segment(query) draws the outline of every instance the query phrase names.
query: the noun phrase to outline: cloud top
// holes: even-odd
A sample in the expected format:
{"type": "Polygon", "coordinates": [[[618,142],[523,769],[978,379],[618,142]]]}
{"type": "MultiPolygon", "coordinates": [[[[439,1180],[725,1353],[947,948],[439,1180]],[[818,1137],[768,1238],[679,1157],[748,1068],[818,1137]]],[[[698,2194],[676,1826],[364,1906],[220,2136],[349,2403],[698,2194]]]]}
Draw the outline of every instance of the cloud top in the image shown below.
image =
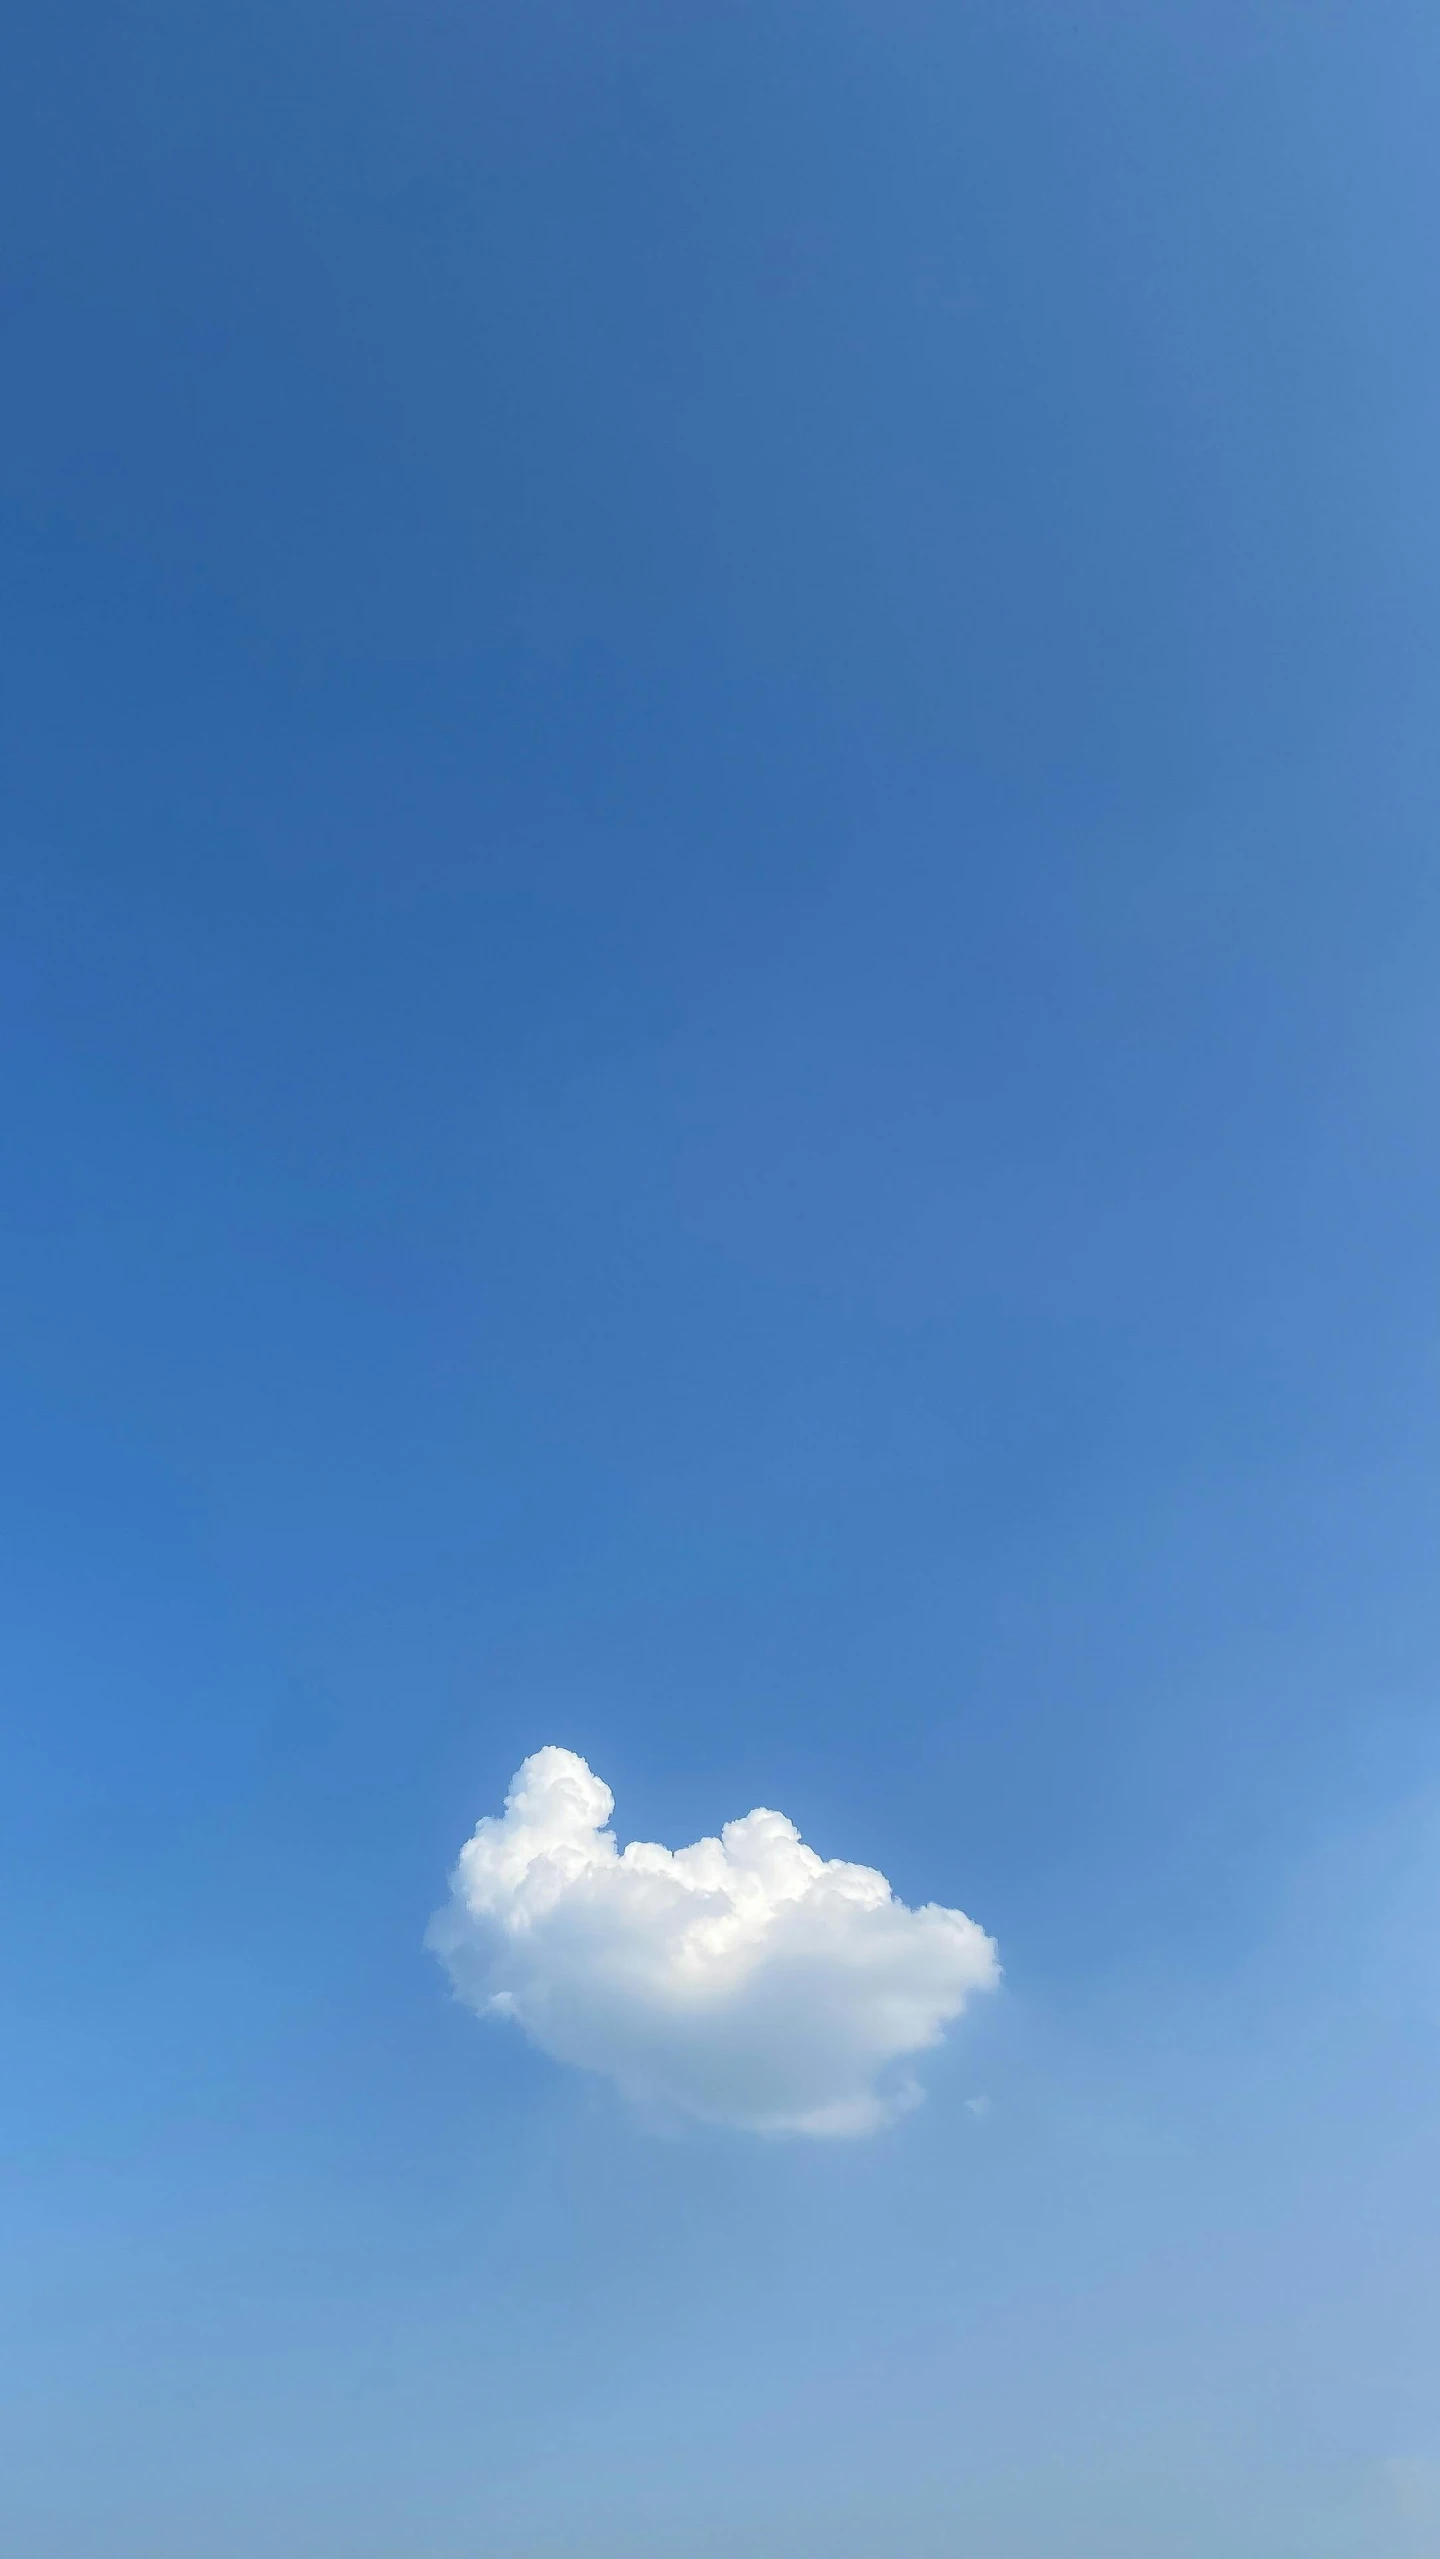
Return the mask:
{"type": "Polygon", "coordinates": [[[1000,1976],[994,1942],[962,1912],[933,1904],[908,1909],[877,1870],[819,1856],[781,1813],[759,1808],[685,1849],[633,1841],[621,1851],[609,1826],[614,1796],[579,1755],[551,1745],[528,1757],[513,1782],[502,1816],[483,1818],[460,1853],[448,1900],[427,1935],[462,1998],[484,2015],[512,2018],[552,2058],[603,2075],[639,2104],[756,2132],[840,2136],[870,2133],[919,2098],[904,2062],[937,2043],[974,1994],[1000,1976]]]}

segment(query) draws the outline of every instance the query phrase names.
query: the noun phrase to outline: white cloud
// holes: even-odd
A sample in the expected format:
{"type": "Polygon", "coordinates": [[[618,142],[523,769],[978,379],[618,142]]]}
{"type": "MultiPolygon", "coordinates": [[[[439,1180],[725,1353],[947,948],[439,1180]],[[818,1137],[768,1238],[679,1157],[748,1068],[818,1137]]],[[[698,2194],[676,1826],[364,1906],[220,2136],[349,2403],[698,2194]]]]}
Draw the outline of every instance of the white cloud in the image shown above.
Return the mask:
{"type": "Polygon", "coordinates": [[[503,1817],[482,1819],[461,1852],[448,1901],[427,1935],[462,1998],[484,2015],[512,2018],[552,2058],[604,2075],[638,2103],[756,2132],[854,2136],[874,2130],[920,2097],[896,2071],[909,2057],[935,2045],[974,1992],[992,1987],[1000,1975],[993,1941],[962,1912],[932,1904],[910,1910],[875,1869],[818,1857],[783,1815],[761,1808],[681,1851],[634,1841],[621,1852],[609,1827],[613,1794],[576,1753],[549,1746],[527,1759],[513,1782],[503,1817]]]}

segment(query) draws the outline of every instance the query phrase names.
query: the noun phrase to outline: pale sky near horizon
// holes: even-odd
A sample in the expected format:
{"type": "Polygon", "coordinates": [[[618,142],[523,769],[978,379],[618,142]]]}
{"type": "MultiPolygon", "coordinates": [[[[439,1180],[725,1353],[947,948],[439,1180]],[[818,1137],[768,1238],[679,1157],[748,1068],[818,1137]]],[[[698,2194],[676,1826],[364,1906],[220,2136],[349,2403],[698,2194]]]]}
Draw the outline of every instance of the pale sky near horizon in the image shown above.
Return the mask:
{"type": "Polygon", "coordinates": [[[1440,21],[1416,0],[964,0],[430,0],[53,0],[11,12],[0,122],[8,392],[0,415],[4,1414],[0,2547],[28,2559],[1303,2559],[1440,2559],[1440,1578],[1440,1207],[1437,1203],[1440,21]]]}

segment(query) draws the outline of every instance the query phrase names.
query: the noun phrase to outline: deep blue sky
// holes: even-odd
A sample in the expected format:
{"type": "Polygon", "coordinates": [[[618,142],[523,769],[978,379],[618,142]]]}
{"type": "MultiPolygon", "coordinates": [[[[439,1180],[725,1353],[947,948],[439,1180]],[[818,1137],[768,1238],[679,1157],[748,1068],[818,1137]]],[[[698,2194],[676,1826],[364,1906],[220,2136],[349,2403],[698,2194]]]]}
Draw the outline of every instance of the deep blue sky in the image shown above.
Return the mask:
{"type": "Polygon", "coordinates": [[[1437,1425],[1440,1421],[1440,510],[1440,20],[1418,0],[777,0],[51,1],[10,11],[3,90],[3,1331],[4,2543],[40,2559],[1072,2559],[1428,2559],[1440,2543],[1437,1425]],[[458,1845],[528,1749],[580,1749],[615,1787],[622,1833],[680,1843],[757,1803],[997,1932],[1009,1987],[929,2070],[925,2110],[853,2147],[654,2137],[607,2095],[456,2009],[420,1940],[458,1845]]]}

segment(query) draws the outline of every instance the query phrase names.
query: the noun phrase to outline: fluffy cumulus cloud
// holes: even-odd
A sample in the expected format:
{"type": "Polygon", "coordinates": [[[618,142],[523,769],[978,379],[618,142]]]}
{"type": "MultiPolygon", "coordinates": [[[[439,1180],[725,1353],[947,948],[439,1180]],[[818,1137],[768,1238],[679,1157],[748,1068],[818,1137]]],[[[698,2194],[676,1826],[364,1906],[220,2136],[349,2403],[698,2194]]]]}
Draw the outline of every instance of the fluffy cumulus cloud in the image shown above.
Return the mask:
{"type": "Polygon", "coordinates": [[[999,1979],[994,1942],[962,1912],[932,1904],[911,1910],[872,1868],[819,1857],[780,1812],[758,1809],[680,1851],[641,1841],[617,1847],[611,1791],[578,1754],[548,1746],[524,1761],[499,1817],[483,1818],[461,1852],[447,1903],[428,1934],[461,1997],[485,2015],[513,2020],[552,2058],[603,2075],[641,2105],[759,2132],[838,2136],[869,2133],[917,2098],[905,2063],[938,2041],[972,1996],[999,1979]]]}

